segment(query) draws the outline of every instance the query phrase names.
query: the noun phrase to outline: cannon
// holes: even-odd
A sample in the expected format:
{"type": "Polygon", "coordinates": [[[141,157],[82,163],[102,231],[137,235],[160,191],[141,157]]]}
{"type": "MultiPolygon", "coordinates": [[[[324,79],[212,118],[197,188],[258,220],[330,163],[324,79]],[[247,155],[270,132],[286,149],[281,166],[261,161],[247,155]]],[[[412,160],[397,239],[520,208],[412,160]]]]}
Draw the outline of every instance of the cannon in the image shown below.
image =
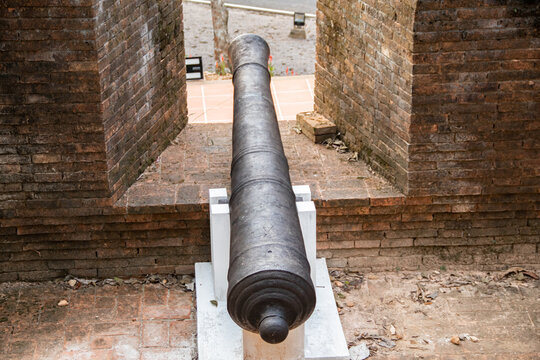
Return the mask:
{"type": "Polygon", "coordinates": [[[229,55],[233,65],[234,103],[233,138],[233,154],[231,166],[231,196],[229,201],[231,232],[230,259],[228,275],[227,310],[234,322],[244,329],[259,334],[264,341],[274,344],[284,341],[291,330],[299,326],[307,320],[313,311],[316,303],[316,292],[310,276],[310,266],[307,259],[293,191],[290,180],[288,164],[283,148],[270,88],[271,77],[267,67],[270,50],[266,42],[258,35],[246,34],[236,38],[230,45],[229,55]]]}

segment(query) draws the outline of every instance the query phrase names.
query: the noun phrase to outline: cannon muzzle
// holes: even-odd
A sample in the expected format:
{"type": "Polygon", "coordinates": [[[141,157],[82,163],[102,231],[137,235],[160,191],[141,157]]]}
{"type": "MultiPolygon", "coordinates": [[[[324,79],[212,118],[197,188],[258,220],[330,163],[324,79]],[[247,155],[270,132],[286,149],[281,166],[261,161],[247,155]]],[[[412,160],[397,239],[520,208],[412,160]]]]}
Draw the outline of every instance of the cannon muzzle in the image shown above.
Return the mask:
{"type": "Polygon", "coordinates": [[[267,343],[280,343],[287,337],[289,330],[296,328],[308,319],[315,307],[316,299],[314,286],[310,277],[310,267],[307,259],[296,206],[296,200],[290,181],[288,164],[284,153],[270,88],[270,74],[268,70],[269,47],[265,41],[257,35],[248,34],[237,37],[230,45],[229,54],[233,64],[234,101],[233,154],[231,169],[231,193],[230,204],[231,234],[230,263],[228,277],[227,309],[233,320],[243,329],[258,333],[267,343]]]}

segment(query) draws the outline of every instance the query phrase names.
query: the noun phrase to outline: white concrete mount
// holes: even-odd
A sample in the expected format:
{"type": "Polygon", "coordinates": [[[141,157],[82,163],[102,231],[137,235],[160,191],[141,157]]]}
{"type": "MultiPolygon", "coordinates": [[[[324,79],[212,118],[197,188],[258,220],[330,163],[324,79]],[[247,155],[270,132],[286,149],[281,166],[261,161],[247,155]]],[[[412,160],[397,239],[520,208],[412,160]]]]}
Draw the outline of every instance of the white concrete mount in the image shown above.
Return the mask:
{"type": "MultiPolygon", "coordinates": [[[[227,292],[228,284],[227,276],[229,264],[230,248],[230,218],[227,192],[224,187],[217,189],[209,189],[210,219],[211,255],[211,259],[213,267],[214,283],[214,289],[217,301],[225,301],[227,292]]],[[[311,192],[308,185],[292,186],[297,199],[296,203],[307,256],[311,269],[311,276],[314,286],[316,279],[316,268],[315,264],[316,254],[316,211],[314,203],[311,200],[311,192]]]]}
{"type": "Polygon", "coordinates": [[[232,321],[227,312],[226,297],[228,284],[227,277],[229,262],[230,236],[230,220],[227,191],[223,189],[209,189],[210,214],[211,254],[212,263],[197,263],[195,267],[196,276],[198,349],[200,360],[228,359],[232,360],[249,359],[265,360],[273,359],[290,360],[294,359],[343,360],[350,358],[337,310],[325,260],[316,258],[316,211],[308,185],[292,186],[297,199],[297,208],[308,260],[310,264],[312,281],[316,287],[317,304],[312,316],[300,327],[291,331],[288,337],[283,343],[276,345],[267,344],[257,335],[244,331],[232,321]]]}

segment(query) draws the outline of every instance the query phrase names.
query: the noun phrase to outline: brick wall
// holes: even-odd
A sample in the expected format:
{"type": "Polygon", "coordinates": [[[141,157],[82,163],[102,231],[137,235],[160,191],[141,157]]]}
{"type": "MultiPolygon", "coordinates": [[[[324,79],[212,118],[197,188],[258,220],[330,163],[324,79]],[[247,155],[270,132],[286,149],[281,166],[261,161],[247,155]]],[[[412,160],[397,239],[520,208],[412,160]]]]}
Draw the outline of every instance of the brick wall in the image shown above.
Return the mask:
{"type": "Polygon", "coordinates": [[[104,144],[100,105],[99,79],[91,1],[72,1],[78,5],[49,6],[46,1],[4,1],[0,9],[0,201],[3,209],[21,206],[39,206],[40,202],[58,198],[97,197],[106,196],[108,192],[104,144]]]}
{"type": "Polygon", "coordinates": [[[371,202],[322,210],[319,229],[322,253],[332,259],[330,264],[361,269],[413,268],[451,262],[477,268],[540,263],[538,248],[540,240],[540,67],[540,4],[536,1],[466,1],[424,0],[408,2],[318,0],[318,34],[315,109],[335,121],[348,143],[407,195],[383,207],[371,202]]]}
{"type": "Polygon", "coordinates": [[[390,179],[402,190],[407,191],[409,130],[411,114],[412,62],[414,11],[414,1],[408,0],[376,1],[318,0],[317,33],[317,52],[315,102],[315,109],[334,121],[350,146],[359,151],[363,158],[376,169],[390,179]]]}
{"type": "Polygon", "coordinates": [[[324,202],[318,204],[318,243],[319,255],[327,258],[330,266],[362,271],[437,269],[501,270],[511,266],[538,267],[540,263],[540,228],[539,195],[517,195],[468,196],[441,196],[405,197],[324,202]]]}
{"type": "Polygon", "coordinates": [[[141,1],[100,1],[96,0],[32,1],[6,0],[0,4],[0,280],[53,278],[71,272],[89,276],[108,276],[107,269],[126,272],[133,267],[150,269],[171,270],[172,258],[180,252],[138,248],[132,245],[150,239],[159,244],[183,244],[176,267],[190,263],[204,247],[194,249],[185,244],[204,238],[197,220],[192,224],[173,210],[166,215],[128,214],[128,210],[114,202],[187,122],[181,0],[141,1]],[[155,256],[142,259],[138,255],[150,253],[155,256]],[[197,233],[196,239],[187,235],[197,233]]]}
{"type": "Polygon", "coordinates": [[[0,229],[0,281],[27,280],[43,280],[64,276],[68,274],[85,277],[98,277],[129,276],[153,273],[189,273],[193,271],[193,264],[197,261],[206,261],[209,257],[208,205],[181,205],[134,207],[117,206],[113,207],[104,206],[104,200],[86,199],[56,201],[47,209],[18,209],[15,216],[6,216],[2,219],[0,229]]]}
{"type": "Polygon", "coordinates": [[[415,195],[535,193],[540,185],[539,161],[540,157],[540,107],[539,32],[540,4],[535,1],[375,1],[341,1],[319,0],[318,5],[318,33],[315,109],[334,120],[345,136],[346,141],[405,193],[415,195]]]}
{"type": "Polygon", "coordinates": [[[538,193],[540,182],[540,4],[536,1],[479,1],[419,1],[416,13],[413,58],[413,113],[410,130],[409,165],[409,186],[412,194],[463,194],[538,193]]]}
{"type": "Polygon", "coordinates": [[[97,27],[97,48],[104,130],[109,183],[115,199],[119,198],[127,188],[148,165],[153,162],[170,141],[174,138],[185,125],[187,118],[186,113],[184,51],[182,24],[182,6],[180,0],[159,0],[109,1],[101,0],[95,4],[97,27]]]}
{"type": "MultiPolygon", "coordinates": [[[[436,269],[455,269],[498,270],[511,266],[538,267],[540,263],[540,221],[538,205],[540,196],[530,199],[529,195],[492,195],[494,196],[402,197],[321,201],[316,198],[318,255],[327,258],[331,267],[365,271],[436,269]]],[[[194,261],[210,261],[208,204],[181,204],[105,207],[93,200],[72,200],[55,203],[52,209],[25,209],[17,212],[18,216],[3,218],[0,230],[0,281],[49,279],[69,274],[85,277],[106,277],[139,275],[151,273],[192,273],[194,261]]]]}
{"type": "MultiPolygon", "coordinates": [[[[349,142],[407,193],[400,197],[323,201],[316,199],[319,255],[327,257],[331,266],[370,271],[451,267],[493,269],[515,265],[540,265],[540,194],[538,180],[538,36],[535,32],[536,1],[517,1],[510,13],[505,2],[474,2],[476,8],[439,9],[450,1],[420,1],[412,24],[407,2],[319,0],[319,29],[316,104],[319,110],[337,122],[349,142]],[[514,29],[513,42],[502,39],[481,41],[478,36],[493,36],[493,31],[474,32],[462,56],[492,56],[490,61],[484,60],[451,63],[458,70],[443,72],[452,57],[436,46],[461,46],[459,41],[450,41],[456,21],[461,27],[471,23],[514,29]],[[496,83],[497,90],[474,88],[477,75],[496,83]],[[484,145],[491,146],[482,159],[471,158],[484,145]],[[487,157],[491,166],[486,173],[478,165],[487,157]],[[505,48],[483,51],[480,45],[495,47],[501,41],[505,48]],[[479,71],[493,61],[498,70],[479,71]],[[436,154],[432,160],[419,161],[418,156],[430,156],[436,154]],[[507,15],[494,20],[492,11],[507,15]],[[452,13],[461,14],[459,19],[444,17],[452,13]],[[467,86],[468,99],[459,86],[467,86]],[[434,86],[422,94],[423,86],[434,86]],[[478,71],[468,69],[474,63],[478,71]]],[[[103,1],[67,0],[53,6],[47,1],[8,1],[0,9],[0,281],[49,279],[69,274],[88,277],[127,276],[150,273],[191,272],[194,262],[209,260],[208,204],[161,204],[160,194],[149,195],[156,205],[129,206],[123,199],[113,202],[186,121],[182,28],[175,28],[182,11],[178,1],[103,1]]]]}

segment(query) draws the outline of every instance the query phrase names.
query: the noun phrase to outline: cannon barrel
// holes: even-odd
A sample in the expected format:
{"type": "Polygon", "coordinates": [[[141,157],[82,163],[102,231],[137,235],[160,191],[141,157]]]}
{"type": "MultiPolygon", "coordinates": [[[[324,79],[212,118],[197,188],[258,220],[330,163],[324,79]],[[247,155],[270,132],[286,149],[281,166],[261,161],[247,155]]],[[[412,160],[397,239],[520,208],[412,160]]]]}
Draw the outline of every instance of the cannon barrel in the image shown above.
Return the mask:
{"type": "Polygon", "coordinates": [[[239,36],[231,43],[229,53],[233,66],[234,99],[233,154],[231,169],[231,187],[230,210],[231,232],[230,263],[228,279],[227,309],[233,320],[243,329],[260,334],[262,340],[273,344],[281,342],[287,337],[289,330],[297,327],[307,320],[313,311],[316,302],[314,286],[310,277],[310,266],[307,259],[296,206],[296,200],[290,181],[288,164],[284,152],[270,88],[270,74],[268,70],[269,47],[265,41],[257,35],[248,34],[239,36]]]}

